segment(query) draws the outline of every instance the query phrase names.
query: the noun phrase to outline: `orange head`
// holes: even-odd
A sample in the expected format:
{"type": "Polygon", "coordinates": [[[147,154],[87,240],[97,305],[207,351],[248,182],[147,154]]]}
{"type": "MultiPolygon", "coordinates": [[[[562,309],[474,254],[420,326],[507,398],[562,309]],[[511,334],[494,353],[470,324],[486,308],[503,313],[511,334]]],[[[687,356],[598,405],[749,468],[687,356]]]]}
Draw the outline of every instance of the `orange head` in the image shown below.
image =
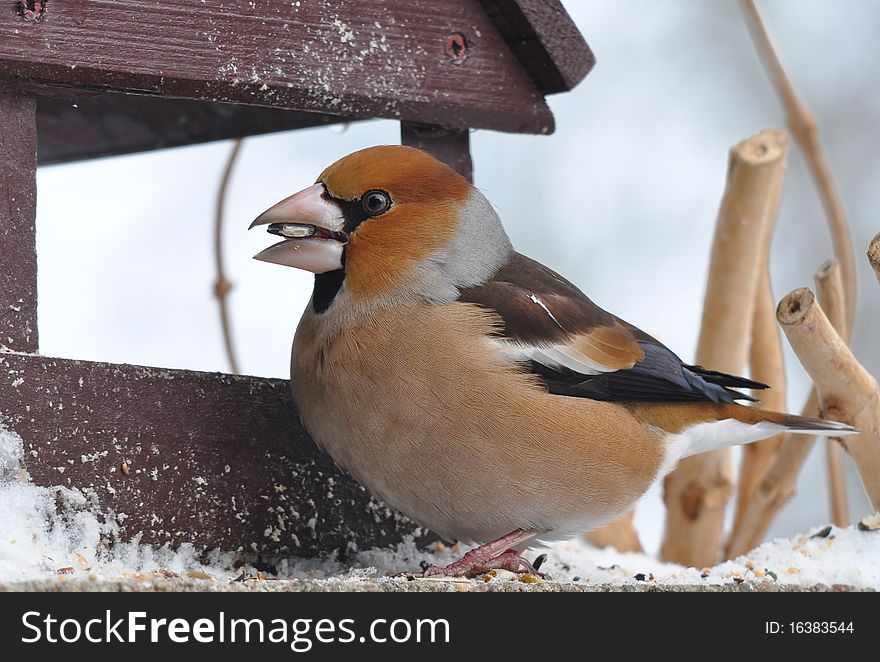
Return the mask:
{"type": "Polygon", "coordinates": [[[511,249],[501,224],[488,202],[468,181],[427,153],[407,146],[378,146],[357,151],[337,161],[321,173],[316,184],[284,200],[257,218],[252,225],[269,225],[268,230],[286,239],[255,256],[259,259],[316,272],[315,311],[321,312],[337,301],[340,291],[354,302],[414,295],[437,300],[448,300],[456,296],[458,290],[489,278],[511,249]]]}

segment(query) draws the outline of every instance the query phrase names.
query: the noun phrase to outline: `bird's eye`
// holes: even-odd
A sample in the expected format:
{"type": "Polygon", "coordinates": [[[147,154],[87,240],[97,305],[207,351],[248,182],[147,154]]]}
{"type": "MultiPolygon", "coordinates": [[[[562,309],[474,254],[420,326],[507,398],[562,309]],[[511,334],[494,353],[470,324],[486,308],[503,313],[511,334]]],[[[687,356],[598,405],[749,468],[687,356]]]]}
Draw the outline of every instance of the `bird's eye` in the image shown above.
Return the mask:
{"type": "Polygon", "coordinates": [[[390,207],[392,203],[390,196],[383,191],[376,190],[369,191],[362,196],[362,206],[364,211],[371,216],[379,215],[387,211],[390,207]]]}

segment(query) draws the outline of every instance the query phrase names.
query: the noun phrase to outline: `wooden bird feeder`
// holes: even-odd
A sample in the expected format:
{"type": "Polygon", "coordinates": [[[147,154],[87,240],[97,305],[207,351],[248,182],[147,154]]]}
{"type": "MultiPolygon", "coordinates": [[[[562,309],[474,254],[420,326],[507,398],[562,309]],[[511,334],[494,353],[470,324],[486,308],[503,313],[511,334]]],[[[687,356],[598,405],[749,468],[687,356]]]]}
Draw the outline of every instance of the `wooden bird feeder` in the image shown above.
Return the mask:
{"type": "Polygon", "coordinates": [[[470,178],[469,128],[547,135],[554,130],[553,117],[543,97],[572,89],[595,62],[587,45],[558,0],[204,0],[183,3],[160,0],[7,0],[0,7],[0,415],[3,425],[24,439],[27,470],[36,484],[61,485],[82,490],[117,518],[122,537],[156,545],[189,542],[199,547],[302,556],[395,543],[416,527],[374,501],[314,446],[301,426],[286,381],[46,357],[39,355],[35,223],[37,166],[367,118],[400,120],[402,142],[428,150],[470,178]]]}

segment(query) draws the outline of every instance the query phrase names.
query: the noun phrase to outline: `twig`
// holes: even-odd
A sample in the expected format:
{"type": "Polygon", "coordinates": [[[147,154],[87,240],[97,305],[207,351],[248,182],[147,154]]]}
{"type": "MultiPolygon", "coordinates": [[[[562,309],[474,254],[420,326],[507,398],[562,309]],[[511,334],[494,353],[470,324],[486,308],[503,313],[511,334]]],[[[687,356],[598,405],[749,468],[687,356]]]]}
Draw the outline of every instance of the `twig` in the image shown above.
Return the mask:
{"type": "MultiPolygon", "coordinates": [[[[740,524],[733,532],[725,550],[725,558],[734,558],[756,547],[764,538],[777,514],[796,492],[798,475],[817,438],[788,434],[784,439],[773,463],[759,483],[740,520],[740,524]]],[[[834,326],[846,335],[845,321],[843,317],[844,300],[839,263],[834,259],[823,264],[814,276],[821,305],[830,312],[828,316],[834,326]]],[[[817,417],[820,413],[817,395],[814,388],[801,412],[803,416],[817,417]]]]}
{"type": "Polygon", "coordinates": [[[231,282],[226,278],[223,257],[223,225],[226,196],[233,169],[243,142],[241,138],[234,141],[223,171],[216,201],[215,218],[214,246],[216,277],[214,288],[214,294],[218,302],[219,311],[225,350],[232,374],[240,372],[233,339],[230,318],[227,301],[227,296],[232,288],[231,282]]]}
{"type": "MultiPolygon", "coordinates": [[[[730,152],[726,189],[721,204],[714,237],[700,336],[696,356],[698,363],[714,370],[735,373],[742,371],[746,361],[754,314],[755,296],[763,262],[761,255],[765,232],[775,214],[780,198],[787,151],[787,135],[780,131],[765,131],[736,145],[730,152]]],[[[726,449],[687,458],[665,479],[664,498],[667,509],[667,522],[661,553],[663,559],[700,567],[714,564],[720,543],[725,507],[733,488],[733,472],[730,451],[726,449]]]]}
{"type": "Polygon", "coordinates": [[[874,271],[879,284],[880,282],[880,232],[873,239],[869,245],[867,252],[868,259],[874,271]]]}
{"type": "Polygon", "coordinates": [[[856,270],[852,237],[840,196],[834,183],[829,164],[818,135],[817,120],[798,97],[772,43],[754,0],[742,0],[742,7],[746,20],[762,61],[781,99],[787,115],[787,125],[805,156],[825,209],[835,254],[841,265],[845,298],[847,328],[853,328],[856,309],[856,270]]]}
{"type": "Polygon", "coordinates": [[[643,552],[644,550],[633,522],[634,511],[630,511],[614,522],[598,529],[589,532],[584,535],[589,542],[599,548],[612,547],[622,552],[643,552]]]}
{"type": "Polygon", "coordinates": [[[791,345],[805,369],[812,378],[818,395],[821,411],[824,416],[851,424],[859,430],[859,434],[839,440],[853,458],[874,510],[880,510],[880,388],[874,378],[859,364],[843,340],[835,331],[809,289],[801,288],[787,295],[779,305],[778,318],[791,345]]]}

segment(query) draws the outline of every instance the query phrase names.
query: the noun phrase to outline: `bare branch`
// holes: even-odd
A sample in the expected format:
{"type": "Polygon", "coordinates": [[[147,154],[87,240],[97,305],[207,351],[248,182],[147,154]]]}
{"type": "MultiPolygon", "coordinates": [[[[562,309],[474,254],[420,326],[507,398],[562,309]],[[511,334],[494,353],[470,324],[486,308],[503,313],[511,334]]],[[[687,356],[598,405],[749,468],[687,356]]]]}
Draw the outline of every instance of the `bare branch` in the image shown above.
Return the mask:
{"type": "Polygon", "coordinates": [[[242,145],[242,138],[234,141],[222,174],[216,202],[215,214],[214,245],[216,278],[214,288],[214,294],[218,302],[219,311],[225,349],[231,372],[240,373],[233,338],[227,300],[232,285],[225,275],[223,255],[223,226],[226,197],[231,175],[242,145]]]}
{"type": "Polygon", "coordinates": [[[847,327],[852,329],[856,310],[856,270],[852,237],[841,198],[834,183],[827,157],[819,139],[817,123],[814,116],[797,95],[773,45],[754,0],[742,0],[742,9],[760,57],[780,97],[787,114],[787,124],[796,141],[801,148],[808,163],[825,209],[835,254],[841,265],[845,297],[847,327]]]}
{"type": "Polygon", "coordinates": [[[843,527],[850,525],[848,499],[846,490],[843,449],[837,439],[829,437],[825,440],[826,448],[826,459],[829,482],[829,496],[831,520],[836,526],[843,527]]]}

